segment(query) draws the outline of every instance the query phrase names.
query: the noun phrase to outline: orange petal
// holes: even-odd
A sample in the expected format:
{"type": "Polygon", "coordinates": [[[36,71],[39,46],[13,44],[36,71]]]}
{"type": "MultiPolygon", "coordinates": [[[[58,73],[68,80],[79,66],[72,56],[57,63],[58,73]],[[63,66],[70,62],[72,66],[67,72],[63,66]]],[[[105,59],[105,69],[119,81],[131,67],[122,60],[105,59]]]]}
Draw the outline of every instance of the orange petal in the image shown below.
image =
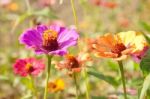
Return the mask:
{"type": "Polygon", "coordinates": [[[111,52],[105,52],[103,53],[97,53],[96,56],[99,56],[107,58],[115,58],[119,55],[111,52]]]}

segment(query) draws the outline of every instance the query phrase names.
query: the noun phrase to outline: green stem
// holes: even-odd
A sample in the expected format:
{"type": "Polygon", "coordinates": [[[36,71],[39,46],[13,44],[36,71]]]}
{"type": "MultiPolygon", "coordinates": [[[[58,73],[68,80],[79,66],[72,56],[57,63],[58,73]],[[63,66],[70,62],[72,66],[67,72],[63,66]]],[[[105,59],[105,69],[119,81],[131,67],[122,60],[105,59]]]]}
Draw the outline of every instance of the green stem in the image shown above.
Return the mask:
{"type": "Polygon", "coordinates": [[[47,99],[47,95],[48,87],[48,83],[50,75],[51,66],[51,62],[52,56],[47,56],[48,60],[48,64],[47,68],[46,79],[45,88],[44,95],[44,99],[47,99]]]}
{"type": "MultiPolygon", "coordinates": [[[[78,28],[78,19],[75,7],[74,2],[74,0],[70,0],[72,9],[73,14],[74,18],[74,22],[75,24],[77,30],[78,28]]],[[[78,48],[80,52],[81,50],[81,46],[80,48],[78,44],[78,48]]],[[[79,40],[78,39],[78,41],[79,41],[79,40]]]]}
{"type": "Polygon", "coordinates": [[[60,99],[60,94],[62,93],[58,92],[55,94],[55,99],[60,99]]]}
{"type": "Polygon", "coordinates": [[[76,87],[76,99],[79,99],[79,87],[77,81],[77,77],[76,73],[73,73],[74,82],[76,87]]]}
{"type": "Polygon", "coordinates": [[[121,74],[123,86],[124,94],[124,99],[127,99],[126,86],[124,73],[124,70],[122,61],[118,61],[119,66],[121,74]]]}
{"type": "Polygon", "coordinates": [[[78,28],[78,20],[75,7],[74,4],[74,0],[70,0],[73,13],[75,25],[76,25],[76,28],[78,28]]]}
{"type": "MultiPolygon", "coordinates": [[[[30,1],[29,0],[25,0],[27,8],[27,14],[30,15],[32,14],[32,9],[31,8],[30,1]]],[[[30,28],[31,27],[33,26],[33,22],[32,19],[30,19],[29,24],[30,28]]]]}
{"type": "Polygon", "coordinates": [[[90,93],[89,83],[88,76],[86,71],[86,67],[84,70],[84,76],[86,87],[86,99],[90,99],[89,93],[90,93]]]}
{"type": "Polygon", "coordinates": [[[37,99],[38,99],[38,97],[36,89],[34,83],[34,81],[31,75],[29,75],[28,78],[30,79],[32,90],[33,93],[36,98],[37,99]]]}

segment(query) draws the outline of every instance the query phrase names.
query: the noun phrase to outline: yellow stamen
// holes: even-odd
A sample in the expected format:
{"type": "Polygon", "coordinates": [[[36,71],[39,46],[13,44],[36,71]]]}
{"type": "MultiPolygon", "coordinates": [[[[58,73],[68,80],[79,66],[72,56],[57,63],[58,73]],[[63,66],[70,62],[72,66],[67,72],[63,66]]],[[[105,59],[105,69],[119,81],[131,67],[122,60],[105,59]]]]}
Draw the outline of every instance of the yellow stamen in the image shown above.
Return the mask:
{"type": "Polygon", "coordinates": [[[57,38],[58,34],[56,31],[48,29],[49,30],[45,30],[43,34],[44,41],[45,40],[51,40],[49,39],[53,40],[57,38]]]}

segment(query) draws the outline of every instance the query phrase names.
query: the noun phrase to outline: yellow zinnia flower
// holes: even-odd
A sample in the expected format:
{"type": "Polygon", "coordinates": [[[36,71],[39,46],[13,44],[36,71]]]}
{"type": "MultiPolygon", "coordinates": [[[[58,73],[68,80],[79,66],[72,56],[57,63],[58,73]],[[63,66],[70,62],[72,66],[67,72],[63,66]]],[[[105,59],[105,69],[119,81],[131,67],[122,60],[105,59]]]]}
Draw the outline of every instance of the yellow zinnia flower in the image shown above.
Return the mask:
{"type": "Polygon", "coordinates": [[[122,32],[118,33],[118,35],[121,39],[122,41],[125,45],[126,46],[134,46],[134,48],[133,52],[144,50],[143,49],[146,45],[147,47],[147,43],[143,35],[140,33],[133,31],[129,31],[127,32],[122,32]]]}
{"type": "Polygon", "coordinates": [[[56,79],[55,81],[51,82],[48,83],[48,91],[51,92],[56,92],[64,90],[65,83],[64,82],[62,79],[56,79]]]}

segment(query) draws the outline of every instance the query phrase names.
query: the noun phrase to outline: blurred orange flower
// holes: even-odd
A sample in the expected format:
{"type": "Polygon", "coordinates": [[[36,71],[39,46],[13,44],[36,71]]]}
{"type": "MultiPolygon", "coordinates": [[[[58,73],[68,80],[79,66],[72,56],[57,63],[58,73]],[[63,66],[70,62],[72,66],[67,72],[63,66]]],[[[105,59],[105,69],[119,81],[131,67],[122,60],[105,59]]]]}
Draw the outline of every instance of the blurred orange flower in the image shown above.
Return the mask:
{"type": "Polygon", "coordinates": [[[115,35],[111,34],[107,34],[103,36],[102,36],[99,38],[97,40],[93,45],[94,51],[95,51],[97,56],[100,56],[108,58],[113,58],[117,60],[122,60],[126,58],[128,54],[129,55],[136,53],[134,52],[139,52],[143,50],[143,49],[147,44],[145,38],[140,34],[133,31],[130,31],[126,32],[122,32],[115,35]]]}
{"type": "Polygon", "coordinates": [[[14,3],[10,3],[7,7],[7,9],[9,9],[11,11],[17,11],[18,9],[19,8],[17,3],[13,2],[14,3]]]}
{"type": "Polygon", "coordinates": [[[88,52],[92,52],[94,48],[93,49],[93,44],[94,44],[98,41],[96,39],[92,38],[86,38],[85,41],[87,43],[88,47],[88,52]]]}
{"type": "Polygon", "coordinates": [[[91,60],[91,59],[88,53],[82,53],[84,52],[80,53],[79,53],[77,57],[74,56],[69,54],[65,56],[65,60],[58,63],[56,63],[56,68],[59,69],[66,69],[70,71],[67,73],[71,74],[75,72],[80,72],[82,68],[82,63],[83,65],[86,61],[91,60]]]}
{"type": "Polygon", "coordinates": [[[17,3],[16,2],[12,2],[12,0],[0,0],[0,7],[4,8],[9,11],[18,11],[19,8],[17,3]]]}
{"type": "Polygon", "coordinates": [[[109,8],[113,8],[117,7],[117,3],[115,2],[109,2],[106,0],[91,0],[92,3],[97,6],[101,6],[109,8]]]}

